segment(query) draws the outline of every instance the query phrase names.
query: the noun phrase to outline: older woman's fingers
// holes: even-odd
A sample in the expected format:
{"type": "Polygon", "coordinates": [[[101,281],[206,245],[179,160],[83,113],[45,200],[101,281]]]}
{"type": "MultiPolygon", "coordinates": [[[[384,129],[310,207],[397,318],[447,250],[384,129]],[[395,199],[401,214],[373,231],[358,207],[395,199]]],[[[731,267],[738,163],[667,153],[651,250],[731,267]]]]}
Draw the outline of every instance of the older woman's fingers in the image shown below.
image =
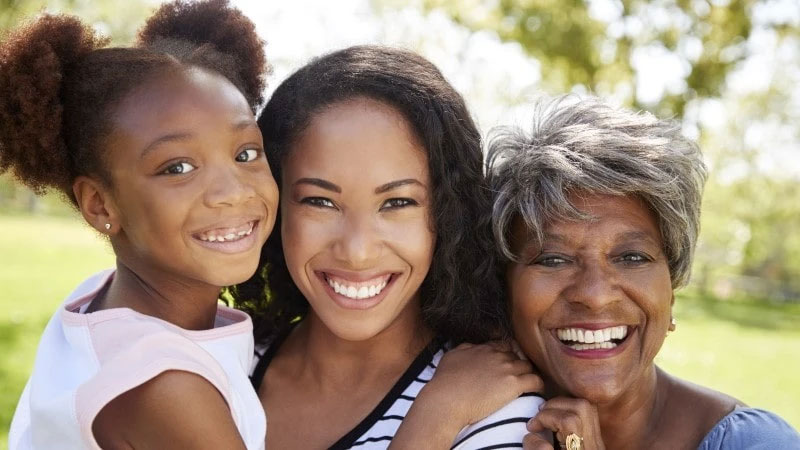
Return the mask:
{"type": "Polygon", "coordinates": [[[547,430],[551,430],[556,433],[556,436],[559,442],[564,442],[569,434],[575,433],[580,436],[585,436],[582,418],[575,412],[570,410],[547,408],[547,403],[545,403],[545,407],[541,409],[537,415],[528,422],[528,430],[532,432],[541,432],[547,430]]]}
{"type": "Polygon", "coordinates": [[[536,433],[530,433],[523,437],[523,450],[554,450],[553,445],[547,440],[540,435],[536,433]]]}
{"type": "Polygon", "coordinates": [[[543,405],[542,409],[552,409],[573,410],[583,417],[589,417],[596,414],[596,407],[585,399],[579,398],[556,397],[549,400],[543,405]]]}

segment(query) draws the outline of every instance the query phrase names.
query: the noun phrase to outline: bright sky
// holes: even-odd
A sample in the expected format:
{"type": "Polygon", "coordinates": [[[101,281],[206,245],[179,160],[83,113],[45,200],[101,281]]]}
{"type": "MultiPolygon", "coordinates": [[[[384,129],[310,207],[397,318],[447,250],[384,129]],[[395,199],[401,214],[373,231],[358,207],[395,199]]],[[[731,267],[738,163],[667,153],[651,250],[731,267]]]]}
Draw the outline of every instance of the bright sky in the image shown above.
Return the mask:
{"type": "MultiPolygon", "coordinates": [[[[518,44],[501,42],[494,33],[470,31],[454,23],[442,12],[425,13],[414,7],[376,13],[369,0],[297,0],[274,2],[258,0],[233,0],[256,24],[259,32],[267,42],[267,55],[275,70],[269,84],[273,89],[290,73],[315,56],[354,44],[379,43],[404,47],[417,51],[432,61],[464,96],[483,133],[498,124],[525,125],[530,117],[529,102],[540,94],[541,67],[538,61],[528,56],[518,44]]],[[[744,141],[729,144],[758,149],[761,155],[755,162],[761,170],[785,173],[800,179],[800,105],[800,73],[800,43],[779,44],[774,33],[758,24],[779,22],[800,28],[800,4],[795,0],[770,0],[754,10],[755,26],[750,40],[742,45],[755,55],[731,75],[728,90],[723,99],[688,105],[687,122],[696,121],[723,137],[730,132],[725,128],[745,117],[739,107],[752,93],[781,84],[790,95],[782,107],[786,109],[764,117],[752,117],[753,123],[748,123],[744,141]]],[[[690,66],[682,57],[693,58],[700,53],[700,43],[687,39],[680,46],[680,57],[657,45],[638,49],[632,56],[632,65],[637,70],[636,87],[638,99],[645,103],[656,101],[665,93],[682,92],[690,66]]],[[[619,0],[590,0],[590,12],[595,18],[611,23],[609,33],[635,34],[644,25],[637,20],[619,21],[621,12],[619,0]]],[[[657,27],[660,15],[655,10],[647,25],[657,27]]],[[[694,131],[690,125],[687,131],[691,136],[694,131]]]]}

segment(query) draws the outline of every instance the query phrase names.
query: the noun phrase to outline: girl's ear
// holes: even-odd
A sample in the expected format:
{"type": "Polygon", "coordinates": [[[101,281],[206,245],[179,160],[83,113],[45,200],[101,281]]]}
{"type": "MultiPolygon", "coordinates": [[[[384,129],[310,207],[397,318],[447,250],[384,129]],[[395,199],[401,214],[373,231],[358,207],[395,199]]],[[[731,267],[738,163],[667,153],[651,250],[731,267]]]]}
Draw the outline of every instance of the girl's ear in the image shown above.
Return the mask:
{"type": "Polygon", "coordinates": [[[113,236],[121,230],[120,216],[112,195],[110,191],[103,183],[96,179],[85,176],[78,176],[73,184],[73,192],[76,198],[80,210],[85,220],[94,228],[98,231],[109,236],[113,236]]]}

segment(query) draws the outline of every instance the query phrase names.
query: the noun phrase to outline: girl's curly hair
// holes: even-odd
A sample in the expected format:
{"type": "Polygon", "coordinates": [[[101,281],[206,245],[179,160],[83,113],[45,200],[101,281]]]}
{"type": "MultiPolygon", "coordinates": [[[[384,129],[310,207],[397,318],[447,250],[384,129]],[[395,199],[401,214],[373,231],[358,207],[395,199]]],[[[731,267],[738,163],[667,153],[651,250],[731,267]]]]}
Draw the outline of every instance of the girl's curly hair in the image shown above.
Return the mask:
{"type": "MultiPolygon", "coordinates": [[[[364,96],[384,103],[398,110],[408,122],[427,151],[433,196],[432,209],[437,238],[431,267],[422,284],[420,294],[423,320],[439,336],[457,342],[480,342],[496,336],[502,329],[504,317],[502,305],[496,298],[504,295],[491,232],[491,196],[484,179],[480,136],[462,98],[431,63],[413,52],[380,46],[355,46],[320,57],[297,71],[279,86],[267,104],[259,120],[273,174],[280,185],[281,164],[316,113],[329,106],[364,96]]],[[[275,231],[262,249],[260,270],[251,279],[231,290],[237,305],[254,318],[256,342],[264,342],[306,314],[308,303],[292,280],[285,263],[280,233],[275,231]]]]}
{"type": "Polygon", "coordinates": [[[161,6],[140,31],[136,47],[107,49],[108,39],[101,37],[77,18],[64,15],[44,15],[12,32],[0,43],[0,173],[12,170],[16,178],[39,193],[50,187],[58,189],[76,205],[71,183],[80,175],[94,175],[110,185],[111,181],[103,163],[104,151],[102,141],[109,131],[114,110],[125,96],[154,77],[167,71],[190,67],[199,67],[216,72],[230,80],[245,96],[254,111],[262,103],[267,69],[261,40],[255,33],[253,24],[239,11],[229,6],[227,0],[212,0],[194,3],[179,0],[161,6]]]}

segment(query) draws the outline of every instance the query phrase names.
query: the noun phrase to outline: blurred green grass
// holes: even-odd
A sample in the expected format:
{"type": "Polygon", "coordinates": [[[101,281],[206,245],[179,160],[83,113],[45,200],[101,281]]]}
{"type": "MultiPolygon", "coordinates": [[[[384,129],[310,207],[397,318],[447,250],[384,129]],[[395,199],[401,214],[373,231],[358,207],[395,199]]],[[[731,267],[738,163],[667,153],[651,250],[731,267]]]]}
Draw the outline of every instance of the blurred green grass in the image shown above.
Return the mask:
{"type": "MultiPolygon", "coordinates": [[[[682,293],[676,301],[677,330],[669,336],[657,360],[658,364],[673,374],[733,395],[749,404],[776,412],[796,428],[800,428],[800,384],[797,380],[800,366],[800,305],[779,305],[750,301],[724,302],[705,300],[689,293],[682,293]]],[[[2,258],[0,269],[0,308],[5,312],[0,319],[0,402],[0,449],[7,449],[7,433],[16,403],[32,366],[40,333],[62,299],[83,279],[94,272],[113,265],[114,259],[108,244],[76,215],[61,217],[0,214],[0,254],[2,258]]]]}

